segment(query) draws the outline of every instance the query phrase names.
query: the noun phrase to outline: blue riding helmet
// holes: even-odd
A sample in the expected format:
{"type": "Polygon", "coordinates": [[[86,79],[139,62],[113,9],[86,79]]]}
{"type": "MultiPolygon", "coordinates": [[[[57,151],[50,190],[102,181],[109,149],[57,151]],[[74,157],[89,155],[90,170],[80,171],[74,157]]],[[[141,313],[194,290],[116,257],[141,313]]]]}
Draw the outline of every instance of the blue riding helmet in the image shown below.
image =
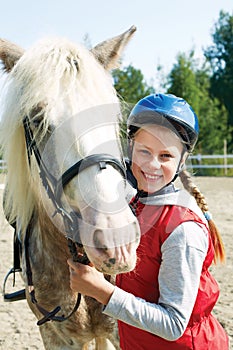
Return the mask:
{"type": "Polygon", "coordinates": [[[178,134],[178,135],[184,142],[189,152],[192,151],[198,138],[199,129],[197,116],[190,105],[183,99],[171,94],[152,94],[142,99],[135,105],[130,114],[127,121],[128,134],[129,138],[132,138],[136,131],[145,124],[157,124],[162,125],[171,129],[178,134]]]}

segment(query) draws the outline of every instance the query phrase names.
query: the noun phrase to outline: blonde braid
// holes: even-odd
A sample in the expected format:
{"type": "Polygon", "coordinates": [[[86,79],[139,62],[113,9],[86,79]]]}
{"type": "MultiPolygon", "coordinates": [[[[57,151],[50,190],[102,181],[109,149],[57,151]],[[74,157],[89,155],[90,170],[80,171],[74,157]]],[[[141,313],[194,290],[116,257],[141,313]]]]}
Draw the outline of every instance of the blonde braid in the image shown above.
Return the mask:
{"type": "Polygon", "coordinates": [[[193,183],[191,174],[186,170],[182,170],[179,175],[179,176],[184,187],[195,199],[198,205],[202,211],[208,221],[208,224],[211,235],[212,240],[215,253],[214,258],[214,263],[216,263],[218,259],[220,262],[224,262],[225,258],[225,251],[222,239],[219,231],[217,227],[212,219],[211,215],[208,210],[208,206],[206,200],[204,196],[196,185],[193,183]]]}

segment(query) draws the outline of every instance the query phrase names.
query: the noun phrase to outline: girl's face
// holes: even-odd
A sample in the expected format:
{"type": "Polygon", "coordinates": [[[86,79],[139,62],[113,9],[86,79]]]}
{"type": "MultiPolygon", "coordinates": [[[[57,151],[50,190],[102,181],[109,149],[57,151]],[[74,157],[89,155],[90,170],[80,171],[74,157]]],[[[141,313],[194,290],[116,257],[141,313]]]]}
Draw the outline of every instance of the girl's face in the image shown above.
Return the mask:
{"type": "Polygon", "coordinates": [[[179,166],[183,165],[184,160],[180,163],[183,150],[183,146],[178,136],[166,127],[155,125],[148,125],[143,128],[139,129],[135,135],[132,153],[132,171],[138,183],[138,189],[150,193],[156,192],[166,185],[171,182],[174,177],[179,166]]]}

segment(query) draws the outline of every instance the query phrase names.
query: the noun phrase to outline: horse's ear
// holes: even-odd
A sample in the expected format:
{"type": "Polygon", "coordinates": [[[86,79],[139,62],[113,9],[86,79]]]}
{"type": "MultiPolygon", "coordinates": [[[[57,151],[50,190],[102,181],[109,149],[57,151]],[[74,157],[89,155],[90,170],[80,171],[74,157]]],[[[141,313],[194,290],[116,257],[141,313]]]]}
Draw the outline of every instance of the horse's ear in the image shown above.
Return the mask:
{"type": "Polygon", "coordinates": [[[0,60],[2,61],[3,65],[3,70],[7,71],[5,72],[10,72],[16,63],[20,58],[23,55],[24,51],[22,48],[14,44],[9,41],[2,39],[0,39],[0,60]]]}
{"type": "Polygon", "coordinates": [[[132,26],[131,28],[122,34],[107,40],[101,43],[94,47],[91,51],[99,62],[108,70],[110,70],[119,66],[121,56],[124,49],[128,42],[129,41],[136,30],[136,26],[132,26]]]}

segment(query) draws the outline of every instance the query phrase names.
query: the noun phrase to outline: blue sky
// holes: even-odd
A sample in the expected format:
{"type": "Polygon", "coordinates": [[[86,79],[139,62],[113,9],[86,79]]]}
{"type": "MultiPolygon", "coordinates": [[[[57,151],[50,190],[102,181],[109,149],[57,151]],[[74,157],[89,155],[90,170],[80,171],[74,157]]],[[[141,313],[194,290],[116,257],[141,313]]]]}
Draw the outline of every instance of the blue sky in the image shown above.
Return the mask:
{"type": "Polygon", "coordinates": [[[27,0],[1,1],[0,16],[0,36],[10,40],[26,48],[42,37],[49,35],[64,36],[69,38],[73,41],[82,43],[87,33],[93,46],[106,39],[119,34],[134,24],[138,28],[132,41],[127,48],[123,57],[123,65],[133,64],[135,68],[140,69],[148,82],[156,78],[156,68],[159,63],[168,71],[173,65],[179,52],[188,52],[194,48],[198,57],[202,58],[202,49],[211,44],[211,30],[218,19],[220,10],[233,14],[233,0],[119,0],[115,1],[107,0],[41,0],[37,1],[27,0]]]}

